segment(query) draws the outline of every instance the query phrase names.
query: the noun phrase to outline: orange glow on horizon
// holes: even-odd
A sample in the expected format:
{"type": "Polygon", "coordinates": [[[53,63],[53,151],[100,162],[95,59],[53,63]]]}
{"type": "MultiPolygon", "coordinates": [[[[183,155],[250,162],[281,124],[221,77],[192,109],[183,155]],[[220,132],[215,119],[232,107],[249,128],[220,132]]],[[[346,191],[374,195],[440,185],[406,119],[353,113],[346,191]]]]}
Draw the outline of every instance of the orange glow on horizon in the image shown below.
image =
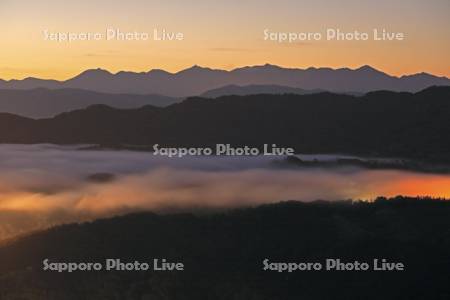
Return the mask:
{"type": "Polygon", "coordinates": [[[369,183],[369,186],[365,188],[368,192],[364,192],[358,197],[364,199],[374,199],[379,196],[390,197],[400,196],[413,197],[425,197],[450,199],[450,177],[446,175],[424,174],[413,174],[405,173],[404,176],[396,171],[390,172],[394,179],[380,182],[376,181],[373,183],[369,183]]]}
{"type": "Polygon", "coordinates": [[[87,69],[102,68],[112,72],[125,71],[141,72],[156,69],[176,72],[194,65],[229,70],[243,66],[262,65],[268,63],[285,67],[304,68],[312,67],[351,68],[368,65],[386,73],[397,76],[426,72],[434,75],[450,77],[450,22],[448,16],[450,4],[447,0],[437,0],[430,2],[400,0],[393,3],[387,0],[374,1],[355,1],[354,5],[341,5],[340,1],[317,0],[313,1],[301,1],[281,0],[276,3],[267,0],[231,1],[224,2],[200,0],[193,3],[177,0],[132,1],[127,2],[95,1],[70,1],[60,2],[51,0],[35,1],[0,1],[0,47],[0,78],[5,80],[29,77],[63,80],[71,78],[87,69]],[[288,44],[264,40],[264,29],[276,32],[324,32],[328,28],[336,28],[348,32],[354,31],[369,32],[376,28],[405,33],[406,39],[402,41],[332,41],[322,40],[288,44]],[[184,33],[183,41],[105,41],[77,41],[69,43],[45,40],[42,32],[103,32],[108,28],[117,28],[125,32],[151,32],[155,29],[184,33]]]}

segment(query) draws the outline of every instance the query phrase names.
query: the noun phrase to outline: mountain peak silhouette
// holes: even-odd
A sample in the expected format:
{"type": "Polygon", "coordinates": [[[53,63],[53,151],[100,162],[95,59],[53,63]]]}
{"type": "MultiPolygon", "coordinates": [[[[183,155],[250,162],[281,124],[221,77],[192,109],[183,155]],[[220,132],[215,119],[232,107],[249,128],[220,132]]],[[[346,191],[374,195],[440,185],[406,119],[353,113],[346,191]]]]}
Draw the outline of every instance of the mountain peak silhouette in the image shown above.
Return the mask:
{"type": "Polygon", "coordinates": [[[355,71],[360,72],[366,74],[377,76],[395,77],[396,76],[391,76],[386,73],[375,68],[369,65],[364,65],[355,70],[355,71]]]}
{"type": "Polygon", "coordinates": [[[364,65],[355,70],[370,71],[380,72],[380,71],[376,69],[369,65],[364,65]]]}
{"type": "Polygon", "coordinates": [[[210,71],[214,71],[213,69],[199,66],[200,65],[193,65],[192,67],[182,70],[176,74],[185,73],[199,72],[210,71]]]}
{"type": "Polygon", "coordinates": [[[73,79],[81,77],[102,77],[107,76],[111,76],[115,75],[113,74],[107,70],[101,68],[97,68],[95,69],[89,69],[84,71],[78,75],[73,78],[71,79],[73,79]]]}
{"type": "Polygon", "coordinates": [[[171,75],[174,74],[167,71],[160,69],[152,69],[147,72],[148,75],[171,75]]]}

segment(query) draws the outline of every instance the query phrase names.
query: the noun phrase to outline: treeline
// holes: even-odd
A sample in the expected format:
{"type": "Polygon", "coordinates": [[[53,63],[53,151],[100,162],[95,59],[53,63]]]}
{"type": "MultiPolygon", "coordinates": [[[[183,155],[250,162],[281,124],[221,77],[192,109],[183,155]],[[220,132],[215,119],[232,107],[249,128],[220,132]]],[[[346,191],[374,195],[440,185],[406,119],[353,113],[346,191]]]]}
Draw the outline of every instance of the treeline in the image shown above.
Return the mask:
{"type": "Polygon", "coordinates": [[[82,224],[65,225],[29,236],[0,247],[0,299],[96,299],[320,299],[448,299],[450,295],[448,280],[450,241],[450,202],[437,199],[397,197],[393,199],[378,198],[374,203],[345,201],[337,202],[315,202],[311,203],[289,202],[220,213],[196,215],[189,214],[163,215],[140,213],[82,224]],[[107,258],[119,258],[124,261],[148,261],[154,258],[165,258],[169,261],[180,261],[185,263],[185,272],[95,272],[55,273],[41,271],[44,258],[61,262],[83,262],[102,261],[107,258]],[[283,273],[263,271],[263,260],[268,259],[275,262],[310,262],[323,261],[328,258],[339,258],[343,261],[370,261],[375,258],[404,263],[406,270],[399,272],[342,272],[303,272],[283,273]]]}

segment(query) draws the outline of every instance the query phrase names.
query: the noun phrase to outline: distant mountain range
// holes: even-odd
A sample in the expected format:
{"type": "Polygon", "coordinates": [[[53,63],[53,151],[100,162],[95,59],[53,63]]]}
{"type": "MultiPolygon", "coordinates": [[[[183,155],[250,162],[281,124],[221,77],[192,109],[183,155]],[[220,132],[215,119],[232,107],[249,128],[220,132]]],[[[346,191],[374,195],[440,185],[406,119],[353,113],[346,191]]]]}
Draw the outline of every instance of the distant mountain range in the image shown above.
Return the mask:
{"type": "Polygon", "coordinates": [[[450,85],[450,78],[440,77],[425,73],[397,77],[388,75],[369,66],[364,66],[357,69],[342,68],[338,69],[324,68],[312,68],[304,69],[286,68],[267,64],[260,66],[243,67],[229,71],[206,68],[195,66],[175,73],[171,73],[161,70],[154,70],[139,73],[122,71],[114,74],[102,69],[94,69],[88,70],[71,79],[64,81],[48,80],[33,78],[27,78],[23,80],[12,80],[8,81],[0,80],[0,89],[27,89],[40,88],[57,89],[68,88],[89,90],[106,93],[145,94],[156,94],[174,97],[182,97],[200,95],[210,90],[230,85],[277,85],[308,90],[325,90],[335,92],[350,92],[364,93],[376,90],[383,90],[416,92],[433,85],[450,85]]]}
{"type": "Polygon", "coordinates": [[[214,147],[219,143],[259,147],[267,143],[292,148],[301,153],[340,153],[407,157],[450,162],[450,141],[444,137],[450,136],[450,87],[433,87],[414,94],[384,91],[368,93],[361,97],[327,92],[307,95],[268,95],[228,96],[211,99],[196,97],[165,107],[146,106],[138,109],[117,109],[102,105],[96,105],[83,109],[61,114],[51,119],[34,120],[0,112],[0,143],[14,143],[95,144],[117,147],[132,145],[147,146],[157,144],[174,147],[214,147]]]}
{"type": "Polygon", "coordinates": [[[127,109],[128,108],[138,108],[146,105],[161,106],[166,106],[180,101],[183,99],[156,95],[109,94],[77,89],[62,89],[50,90],[46,88],[37,88],[29,90],[0,90],[0,112],[4,112],[32,118],[44,118],[53,117],[58,114],[65,112],[84,108],[96,104],[102,104],[117,108],[127,109]]]}

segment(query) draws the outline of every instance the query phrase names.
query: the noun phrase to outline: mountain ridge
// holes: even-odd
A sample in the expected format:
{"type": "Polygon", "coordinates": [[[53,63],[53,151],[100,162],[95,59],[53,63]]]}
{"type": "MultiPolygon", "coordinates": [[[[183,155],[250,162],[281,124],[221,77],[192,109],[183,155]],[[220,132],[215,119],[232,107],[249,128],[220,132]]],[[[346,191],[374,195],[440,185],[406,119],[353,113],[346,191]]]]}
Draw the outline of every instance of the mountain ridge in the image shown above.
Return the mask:
{"type": "Polygon", "coordinates": [[[324,92],[326,90],[315,89],[317,90],[306,90],[299,88],[294,88],[286,86],[276,85],[227,85],[222,87],[210,90],[200,95],[202,97],[211,98],[215,98],[223,96],[232,95],[241,95],[264,94],[300,94],[298,95],[324,92]]]}
{"type": "Polygon", "coordinates": [[[181,101],[181,99],[154,94],[143,95],[125,94],[111,94],[88,90],[71,88],[53,89],[38,87],[38,88],[18,90],[14,89],[0,89],[0,112],[4,112],[31,118],[49,118],[61,113],[78,109],[82,109],[95,104],[104,104],[116,108],[138,108],[146,105],[165,106],[181,101]]]}
{"type": "Polygon", "coordinates": [[[121,147],[125,145],[150,146],[158,144],[162,147],[214,147],[218,144],[228,144],[238,147],[248,146],[261,148],[265,144],[276,144],[281,147],[291,147],[298,153],[342,153],[358,155],[398,157],[439,162],[450,162],[450,142],[442,137],[450,135],[450,124],[447,119],[450,112],[450,87],[432,87],[417,93],[384,91],[358,96],[326,92],[317,94],[297,95],[293,94],[273,95],[226,96],[213,99],[196,97],[161,108],[146,106],[136,109],[117,109],[98,105],[61,114],[51,118],[37,120],[0,115],[0,143],[25,144],[49,143],[54,144],[97,144],[102,146],[121,147]]]}
{"type": "Polygon", "coordinates": [[[0,89],[29,89],[39,87],[43,87],[51,89],[62,88],[71,88],[84,89],[107,93],[152,94],[157,94],[174,97],[184,97],[200,95],[209,90],[229,85],[279,85],[308,90],[320,89],[335,92],[344,92],[351,91],[362,93],[384,89],[396,91],[403,91],[416,92],[432,85],[450,85],[450,79],[444,76],[437,76],[424,72],[400,76],[392,76],[368,65],[364,65],[356,69],[344,68],[319,68],[311,67],[306,69],[296,68],[287,68],[275,65],[267,64],[263,65],[245,66],[229,70],[213,69],[196,65],[173,73],[158,69],[150,70],[146,72],[121,71],[113,73],[101,68],[86,70],[71,78],[63,81],[49,79],[29,78],[21,80],[0,80],[0,89]]]}

